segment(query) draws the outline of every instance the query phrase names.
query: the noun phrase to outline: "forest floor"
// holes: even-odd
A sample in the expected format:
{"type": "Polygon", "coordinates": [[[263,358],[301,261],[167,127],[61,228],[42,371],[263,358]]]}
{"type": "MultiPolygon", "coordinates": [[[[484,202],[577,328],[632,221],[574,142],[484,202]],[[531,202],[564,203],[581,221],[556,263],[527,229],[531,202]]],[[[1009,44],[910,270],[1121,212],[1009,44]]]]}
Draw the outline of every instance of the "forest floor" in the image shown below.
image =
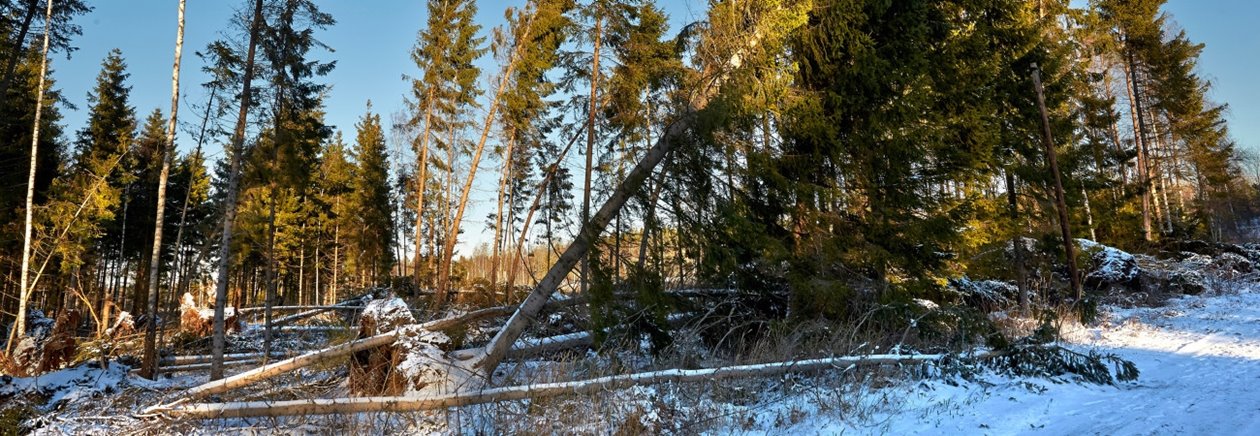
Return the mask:
{"type": "MultiPolygon", "coordinates": [[[[882,390],[886,395],[865,420],[843,420],[817,413],[795,424],[779,428],[760,428],[764,432],[787,434],[881,433],[892,434],[1076,434],[1131,435],[1172,434],[1249,435],[1260,434],[1260,361],[1260,286],[1253,285],[1227,294],[1178,297],[1157,308],[1104,308],[1100,321],[1092,326],[1073,325],[1064,329],[1064,340],[1072,349],[1114,353],[1135,363],[1142,374],[1137,381],[1108,386],[1061,380],[1011,378],[988,373],[970,381],[929,379],[882,390]]],[[[782,407],[800,407],[798,401],[786,401],[782,407]]]]}
{"type": "MultiPolygon", "coordinates": [[[[985,370],[967,377],[899,370],[870,372],[841,368],[823,373],[684,384],[665,383],[614,390],[592,395],[512,402],[410,414],[375,413],[344,416],[201,420],[171,420],[133,417],[139,410],[168,399],[205,380],[204,374],[191,374],[151,382],[128,375],[125,365],[113,364],[108,371],[83,365],[33,378],[4,378],[0,383],[0,428],[22,420],[22,428],[39,434],[214,433],[269,433],[273,431],[300,434],[378,432],[496,434],[504,433],[561,434],[1090,434],[1121,435],[1170,434],[1260,434],[1260,342],[1260,284],[1233,283],[1197,296],[1179,296],[1152,307],[1102,306],[1096,323],[1063,326],[1062,344],[1077,351],[1112,353],[1135,363],[1141,374],[1137,381],[1105,385],[1088,384],[1071,375],[1055,379],[1012,377],[985,370]],[[16,401],[25,402],[24,411],[10,406],[16,401]]],[[[345,395],[343,366],[308,369],[265,383],[224,401],[282,397],[332,397],[345,395]]],[[[618,368],[637,357],[590,354],[570,361],[539,360],[508,366],[528,378],[551,378],[548,372],[570,373],[581,367],[618,368]]]]}

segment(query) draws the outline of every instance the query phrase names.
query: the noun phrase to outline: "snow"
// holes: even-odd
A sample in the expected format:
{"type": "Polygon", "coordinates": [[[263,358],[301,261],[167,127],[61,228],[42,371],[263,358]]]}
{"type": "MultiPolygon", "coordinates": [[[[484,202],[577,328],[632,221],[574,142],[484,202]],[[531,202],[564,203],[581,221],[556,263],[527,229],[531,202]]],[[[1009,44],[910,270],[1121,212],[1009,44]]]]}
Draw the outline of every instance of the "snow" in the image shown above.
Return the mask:
{"type": "Polygon", "coordinates": [[[1078,244],[1085,253],[1090,255],[1094,267],[1086,276],[1087,281],[1109,284],[1128,283],[1137,278],[1139,273],[1135,257],[1131,254],[1087,239],[1077,239],[1078,244]]]}
{"type": "Polygon", "coordinates": [[[129,366],[117,364],[111,365],[106,371],[92,365],[86,364],[33,377],[17,378],[6,376],[0,378],[0,399],[20,394],[36,394],[47,396],[48,400],[44,407],[48,409],[55,408],[64,402],[71,403],[90,400],[101,395],[115,393],[126,380],[129,366]]]}
{"type": "Polygon", "coordinates": [[[360,319],[368,319],[373,320],[377,333],[381,333],[399,326],[411,324],[415,322],[410,310],[404,301],[400,298],[387,298],[374,300],[366,304],[360,319]]]}
{"type": "Polygon", "coordinates": [[[929,379],[864,393],[864,399],[845,399],[865,403],[873,412],[869,417],[837,416],[824,410],[812,396],[800,396],[771,404],[757,414],[757,423],[767,423],[763,431],[790,434],[1073,434],[1139,435],[1154,434],[1260,434],[1260,390],[1253,389],[1260,380],[1260,288],[1252,288],[1233,295],[1185,296],[1170,301],[1166,307],[1129,309],[1108,308],[1097,325],[1064,328],[1065,345],[1078,351],[1111,352],[1134,362],[1142,373],[1137,381],[1107,387],[1068,380],[1013,378],[986,372],[971,380],[929,379]],[[794,424],[779,426],[771,424],[790,410],[804,410],[810,415],[794,424]]]}

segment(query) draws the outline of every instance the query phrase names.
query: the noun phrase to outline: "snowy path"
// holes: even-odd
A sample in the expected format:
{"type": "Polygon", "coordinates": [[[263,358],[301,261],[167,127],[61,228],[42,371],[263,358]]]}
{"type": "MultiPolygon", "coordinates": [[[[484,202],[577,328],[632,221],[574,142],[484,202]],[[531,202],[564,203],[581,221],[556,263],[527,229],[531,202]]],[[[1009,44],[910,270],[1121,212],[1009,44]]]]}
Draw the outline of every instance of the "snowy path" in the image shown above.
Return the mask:
{"type": "Polygon", "coordinates": [[[985,383],[967,383],[955,387],[939,381],[916,383],[889,400],[894,410],[865,425],[812,419],[792,428],[788,433],[935,434],[1157,435],[1176,434],[1215,435],[1260,435],[1260,294],[1260,288],[1236,295],[1180,298],[1165,307],[1149,309],[1112,309],[1100,328],[1077,328],[1065,334],[1075,348],[1113,352],[1136,363],[1141,373],[1139,380],[1116,387],[988,376],[985,383]]]}

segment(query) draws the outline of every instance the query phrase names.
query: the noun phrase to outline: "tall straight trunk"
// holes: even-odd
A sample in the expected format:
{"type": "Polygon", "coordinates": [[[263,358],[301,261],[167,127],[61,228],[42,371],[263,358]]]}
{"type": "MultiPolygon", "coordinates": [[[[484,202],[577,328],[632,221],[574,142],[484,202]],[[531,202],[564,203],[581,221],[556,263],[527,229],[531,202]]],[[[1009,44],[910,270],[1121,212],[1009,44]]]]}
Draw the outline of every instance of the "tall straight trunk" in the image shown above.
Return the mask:
{"type": "Polygon", "coordinates": [[[298,297],[297,304],[300,305],[305,304],[306,300],[305,295],[305,262],[306,256],[305,231],[306,223],[304,222],[300,230],[299,253],[298,285],[298,297]]]}
{"type": "MultiPolygon", "coordinates": [[[[332,280],[331,289],[332,293],[330,302],[337,301],[338,297],[340,281],[339,275],[341,262],[340,261],[340,253],[339,222],[334,225],[334,249],[332,271],[332,280]]],[[[337,203],[339,203],[339,199],[338,197],[337,203]]]]}
{"type": "MultiPolygon", "coordinates": [[[[184,201],[181,205],[181,212],[174,246],[177,250],[176,267],[178,274],[175,287],[175,295],[184,292],[187,277],[191,263],[188,262],[187,255],[183,249],[183,236],[187,221],[187,216],[192,190],[192,181],[190,177],[189,185],[185,191],[184,201]]],[[[200,157],[208,126],[208,122],[219,86],[213,86],[199,131],[197,143],[193,155],[200,157]]]]}
{"type": "MultiPolygon", "coordinates": [[[[266,286],[264,298],[264,332],[263,349],[264,355],[269,355],[271,351],[273,332],[272,320],[273,316],[272,309],[275,299],[277,279],[276,268],[275,238],[276,230],[276,200],[278,196],[273,183],[271,194],[271,201],[269,202],[267,247],[264,286],[266,286]]],[[[267,358],[264,357],[264,364],[267,358]]]]}
{"type": "Polygon", "coordinates": [[[439,277],[436,298],[437,305],[444,304],[446,296],[450,291],[450,268],[460,227],[484,147],[494,124],[494,118],[504,91],[514,70],[520,55],[520,49],[527,42],[533,20],[532,15],[524,34],[515,44],[515,48],[509,58],[487,112],[480,137],[471,162],[468,175],[462,190],[456,211],[447,230],[447,235],[444,248],[441,255],[441,263],[439,267],[439,277]]]}
{"type": "MultiPolygon", "coordinates": [[[[587,140],[585,158],[585,168],[583,198],[581,214],[581,221],[583,225],[589,220],[590,212],[591,192],[594,146],[596,134],[595,128],[600,70],[599,70],[602,29],[602,15],[596,13],[593,54],[591,69],[589,107],[587,125],[587,140]]],[[[589,284],[589,272],[591,260],[589,256],[582,261],[580,271],[580,285],[581,295],[586,295],[589,284]]]]}
{"type": "Polygon", "coordinates": [[[415,285],[419,288],[421,284],[421,276],[422,272],[419,266],[420,262],[422,231],[422,227],[427,186],[428,153],[431,130],[432,114],[435,95],[435,89],[429,88],[426,97],[424,127],[421,138],[421,149],[417,160],[418,174],[416,182],[417,196],[414,244],[415,248],[415,259],[413,267],[415,285]]]}
{"type": "MultiPolygon", "coordinates": [[[[441,228],[446,232],[443,237],[447,239],[457,239],[457,233],[453,236],[449,231],[454,213],[451,209],[455,179],[455,173],[458,159],[456,145],[457,139],[454,124],[449,124],[448,129],[447,164],[446,178],[444,186],[444,198],[441,210],[442,216],[441,228]]],[[[442,282],[443,273],[439,272],[435,282],[438,288],[437,292],[445,292],[446,285],[442,282]]],[[[446,269],[446,274],[449,274],[449,265],[442,261],[438,267],[446,269]]],[[[447,256],[444,250],[441,255],[442,260],[447,256]]],[[[445,302],[441,299],[435,299],[440,304],[445,302]]]]}
{"type": "Polygon", "coordinates": [[[1173,212],[1168,196],[1168,181],[1170,173],[1164,168],[1169,164],[1165,161],[1168,154],[1168,149],[1169,145],[1161,131],[1158,119],[1154,114],[1151,114],[1152,120],[1152,132],[1155,139],[1155,149],[1154,153],[1156,158],[1155,173],[1158,180],[1159,195],[1158,199],[1162,202],[1163,210],[1162,215],[1165,233],[1171,234],[1173,230],[1173,212]]]}
{"type": "Polygon", "coordinates": [[[1042,125],[1042,138],[1051,172],[1053,176],[1055,197],[1067,266],[1071,286],[1077,300],[1083,298],[1083,289],[1080,282],[1075,253],[1075,243],[1071,235],[1069,216],[1066,204],[1062,178],[1058,165],[1056,152],[1047,110],[1038,66],[1033,64],[1032,78],[1036,93],[1038,108],[1040,112],[1042,125]]]}
{"type": "Polygon", "coordinates": [[[180,0],[178,8],[178,23],[172,77],[172,86],[171,109],[169,116],[165,141],[163,145],[162,169],[160,171],[152,252],[149,264],[149,292],[148,307],[149,321],[146,327],[141,375],[153,380],[157,375],[156,338],[158,306],[159,282],[161,266],[160,259],[164,224],[167,186],[172,158],[175,151],[174,144],[179,103],[179,91],[180,65],[184,33],[184,22],[185,0],[180,0]]]}
{"type": "MultiPolygon", "coordinates": [[[[48,0],[46,11],[46,23],[50,23],[45,27],[39,85],[37,89],[36,109],[34,119],[30,161],[25,204],[23,250],[21,262],[20,291],[16,327],[10,335],[11,338],[25,333],[27,302],[33,290],[28,287],[31,250],[33,206],[38,156],[38,144],[40,136],[40,129],[47,72],[47,63],[50,37],[53,0],[48,0]]],[[[11,351],[15,341],[11,339],[7,351],[11,351]]]]}
{"type": "Polygon", "coordinates": [[[1024,251],[1025,247],[1022,234],[1020,230],[1018,200],[1015,181],[1012,171],[1008,168],[1004,170],[1007,188],[1008,206],[1014,231],[1012,246],[1016,265],[1017,278],[1018,302],[1021,313],[1028,314],[1029,306],[1029,296],[1027,290],[1027,277],[1024,251]]]}
{"type": "Polygon", "coordinates": [[[210,378],[216,380],[222,378],[224,373],[223,357],[225,342],[225,311],[233,230],[238,203],[240,176],[248,113],[251,103],[252,91],[251,87],[254,71],[256,44],[263,20],[262,14],[263,0],[255,0],[254,11],[250,31],[242,88],[241,105],[232,140],[229,162],[229,176],[219,252],[213,329],[212,362],[210,378]]]}
{"type": "Polygon", "coordinates": [[[495,304],[498,280],[498,275],[501,253],[504,218],[504,205],[510,178],[515,141],[510,132],[508,143],[503,156],[503,165],[501,179],[499,184],[495,228],[493,241],[489,279],[490,285],[490,304],[495,304]]]}
{"type": "Polygon", "coordinates": [[[324,299],[323,298],[324,293],[321,284],[322,269],[321,268],[321,256],[320,251],[322,243],[322,231],[317,234],[317,241],[315,247],[313,262],[314,262],[313,269],[313,301],[317,304],[323,304],[324,299]]]}
{"type": "Polygon", "coordinates": [[[644,216],[644,223],[639,245],[637,258],[633,272],[636,274],[642,274],[645,270],[651,229],[657,226],[656,211],[657,205],[665,183],[665,172],[663,171],[658,178],[653,187],[651,197],[644,216]]]}
{"type": "Polygon", "coordinates": [[[1129,94],[1129,102],[1131,117],[1133,123],[1135,143],[1138,153],[1138,169],[1139,192],[1142,196],[1143,234],[1146,241],[1153,241],[1151,215],[1151,202],[1149,172],[1149,164],[1147,152],[1145,145],[1145,135],[1146,129],[1142,112],[1136,65],[1132,49],[1126,48],[1127,56],[1127,62],[1124,66],[1127,73],[1126,88],[1129,94]]]}

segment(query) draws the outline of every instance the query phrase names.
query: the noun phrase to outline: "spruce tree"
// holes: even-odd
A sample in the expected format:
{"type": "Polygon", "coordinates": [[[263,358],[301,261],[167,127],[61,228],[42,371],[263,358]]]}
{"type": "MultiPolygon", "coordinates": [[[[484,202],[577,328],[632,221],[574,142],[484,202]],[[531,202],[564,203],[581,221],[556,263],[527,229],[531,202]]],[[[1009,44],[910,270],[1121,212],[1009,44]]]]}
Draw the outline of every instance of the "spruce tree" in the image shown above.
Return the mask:
{"type": "Polygon", "coordinates": [[[388,157],[384,135],[379,115],[372,113],[370,102],[368,110],[356,125],[357,130],[354,153],[356,165],[351,189],[354,215],[357,221],[353,227],[349,245],[353,254],[352,268],[379,284],[387,282],[394,259],[393,246],[394,232],[388,157]]]}

